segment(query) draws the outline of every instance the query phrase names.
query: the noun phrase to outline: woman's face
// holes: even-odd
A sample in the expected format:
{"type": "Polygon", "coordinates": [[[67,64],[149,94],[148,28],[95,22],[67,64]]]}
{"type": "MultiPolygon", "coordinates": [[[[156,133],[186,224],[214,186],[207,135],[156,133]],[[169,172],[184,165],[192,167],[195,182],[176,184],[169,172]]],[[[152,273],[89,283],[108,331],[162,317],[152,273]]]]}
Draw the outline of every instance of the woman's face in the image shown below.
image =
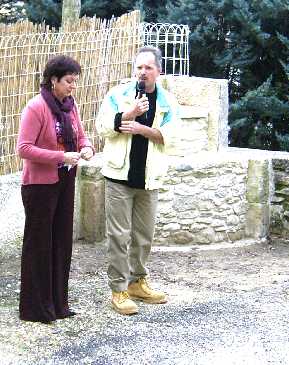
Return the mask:
{"type": "Polygon", "coordinates": [[[79,78],[79,75],[73,74],[69,74],[62,77],[62,78],[58,80],[56,76],[51,78],[52,88],[52,92],[56,98],[57,98],[61,101],[66,97],[71,95],[74,90],[75,90],[77,86],[76,84],[79,78]]]}

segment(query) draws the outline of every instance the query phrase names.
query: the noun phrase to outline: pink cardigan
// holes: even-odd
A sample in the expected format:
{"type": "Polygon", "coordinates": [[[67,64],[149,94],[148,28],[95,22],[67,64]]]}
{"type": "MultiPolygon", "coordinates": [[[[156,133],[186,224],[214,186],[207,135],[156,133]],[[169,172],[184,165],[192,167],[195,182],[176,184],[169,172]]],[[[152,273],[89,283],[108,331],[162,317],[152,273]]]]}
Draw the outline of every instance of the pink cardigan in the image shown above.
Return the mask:
{"type": "MultiPolygon", "coordinates": [[[[24,109],[21,118],[20,127],[17,144],[17,151],[20,157],[24,159],[22,178],[23,185],[36,184],[52,184],[58,182],[58,163],[64,162],[64,151],[57,151],[57,144],[55,126],[55,118],[41,95],[39,94],[30,100],[24,109]]],[[[87,146],[93,148],[91,144],[86,137],[81,125],[79,113],[76,105],[71,112],[71,119],[77,135],[77,145],[78,151],[87,146]]]]}

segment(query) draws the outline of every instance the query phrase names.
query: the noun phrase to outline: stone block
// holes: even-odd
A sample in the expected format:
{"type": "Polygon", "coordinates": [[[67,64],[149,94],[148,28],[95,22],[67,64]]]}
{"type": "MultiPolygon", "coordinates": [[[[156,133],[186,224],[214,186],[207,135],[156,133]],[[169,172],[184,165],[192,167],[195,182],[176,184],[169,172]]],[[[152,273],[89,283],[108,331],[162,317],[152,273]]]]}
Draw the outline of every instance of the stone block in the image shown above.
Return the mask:
{"type": "Polygon", "coordinates": [[[289,197],[289,187],[284,187],[286,188],[283,188],[279,190],[275,190],[275,194],[278,196],[280,195],[282,196],[289,197]]]}
{"type": "Polygon", "coordinates": [[[194,235],[194,242],[200,244],[207,244],[214,243],[215,241],[215,232],[213,228],[212,227],[208,227],[203,230],[199,232],[194,235]]]}
{"type": "Polygon", "coordinates": [[[195,233],[199,232],[207,227],[207,225],[205,224],[198,223],[197,220],[190,226],[190,229],[189,227],[190,232],[195,233]]]}
{"type": "Polygon", "coordinates": [[[275,205],[271,207],[271,218],[270,233],[275,234],[282,236],[282,235],[284,232],[284,221],[283,217],[284,213],[283,207],[280,205],[275,205]]]}
{"type": "Polygon", "coordinates": [[[188,244],[193,242],[194,240],[194,236],[191,232],[182,230],[178,230],[180,231],[174,232],[170,235],[170,243],[177,244],[188,244]]]}
{"type": "Polygon", "coordinates": [[[288,175],[289,171],[289,161],[288,159],[280,158],[274,158],[272,162],[273,167],[274,171],[280,171],[285,174],[288,175]]]}
{"type": "Polygon", "coordinates": [[[289,186],[289,176],[286,171],[280,172],[282,171],[275,171],[274,169],[274,181],[276,188],[277,189],[281,189],[289,186]]]}
{"type": "Polygon", "coordinates": [[[255,203],[249,203],[248,206],[248,210],[246,214],[246,236],[255,238],[259,239],[267,236],[269,232],[270,216],[270,207],[269,203],[265,204],[255,203]]]}
{"type": "Polygon", "coordinates": [[[245,232],[246,231],[240,230],[233,232],[227,232],[227,235],[230,241],[234,242],[237,241],[244,239],[246,235],[245,232]]]}
{"type": "Polygon", "coordinates": [[[231,241],[228,238],[228,233],[225,231],[217,231],[219,232],[215,232],[214,241],[214,243],[222,242],[226,242],[231,241]]]}
{"type": "Polygon", "coordinates": [[[163,230],[166,231],[173,231],[171,232],[177,231],[181,228],[180,224],[176,223],[172,223],[174,222],[167,224],[163,226],[163,230]]]}
{"type": "Polygon", "coordinates": [[[234,214],[235,215],[229,215],[227,218],[227,225],[232,226],[237,226],[239,224],[240,220],[238,216],[234,214]]]}
{"type": "Polygon", "coordinates": [[[88,242],[101,242],[105,237],[106,227],[105,220],[104,197],[104,180],[95,181],[91,181],[85,180],[81,182],[80,210],[81,214],[80,225],[80,229],[79,234],[80,238],[84,238],[88,242]]]}
{"type": "Polygon", "coordinates": [[[269,200],[270,187],[269,182],[270,184],[269,173],[269,164],[268,160],[250,160],[248,166],[247,188],[247,192],[246,194],[248,203],[252,203],[267,204],[269,200]]]}
{"type": "MultiPolygon", "coordinates": [[[[211,151],[216,151],[223,147],[228,147],[228,84],[227,80],[183,76],[175,77],[167,75],[159,78],[164,87],[174,94],[182,108],[181,109],[181,115],[187,118],[191,110],[202,112],[206,111],[207,127],[207,149],[211,151]]],[[[201,118],[205,118],[203,114],[201,118]]]]}

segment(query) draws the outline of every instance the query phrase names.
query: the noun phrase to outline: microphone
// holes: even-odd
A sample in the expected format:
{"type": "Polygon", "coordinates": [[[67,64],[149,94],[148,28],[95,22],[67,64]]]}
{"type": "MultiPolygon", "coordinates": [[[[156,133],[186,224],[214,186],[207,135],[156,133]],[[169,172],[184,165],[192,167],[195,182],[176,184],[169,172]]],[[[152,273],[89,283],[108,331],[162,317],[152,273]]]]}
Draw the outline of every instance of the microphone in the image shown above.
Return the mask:
{"type": "Polygon", "coordinates": [[[138,88],[137,86],[140,95],[140,99],[145,93],[145,82],[143,81],[139,81],[138,84],[138,88]]]}
{"type": "MultiPolygon", "coordinates": [[[[145,82],[143,81],[139,81],[137,85],[137,88],[139,93],[139,97],[140,99],[143,95],[147,94],[145,92],[145,82]]],[[[143,121],[146,121],[147,119],[147,112],[144,112],[141,116],[143,121]]]]}

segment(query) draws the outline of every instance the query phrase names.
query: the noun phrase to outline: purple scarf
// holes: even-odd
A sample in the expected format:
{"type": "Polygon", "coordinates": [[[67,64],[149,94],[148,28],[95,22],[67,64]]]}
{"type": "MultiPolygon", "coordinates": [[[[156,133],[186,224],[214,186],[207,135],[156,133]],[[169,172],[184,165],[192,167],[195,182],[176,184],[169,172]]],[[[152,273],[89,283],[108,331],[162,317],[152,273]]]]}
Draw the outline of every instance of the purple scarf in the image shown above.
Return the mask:
{"type": "Polygon", "coordinates": [[[73,109],[74,105],[74,101],[73,97],[69,96],[64,98],[63,102],[61,102],[55,97],[53,95],[49,90],[44,87],[41,87],[41,94],[45,101],[48,105],[51,111],[56,117],[61,126],[62,134],[63,139],[66,152],[76,151],[76,146],[73,134],[72,124],[69,112],[73,109]]]}

